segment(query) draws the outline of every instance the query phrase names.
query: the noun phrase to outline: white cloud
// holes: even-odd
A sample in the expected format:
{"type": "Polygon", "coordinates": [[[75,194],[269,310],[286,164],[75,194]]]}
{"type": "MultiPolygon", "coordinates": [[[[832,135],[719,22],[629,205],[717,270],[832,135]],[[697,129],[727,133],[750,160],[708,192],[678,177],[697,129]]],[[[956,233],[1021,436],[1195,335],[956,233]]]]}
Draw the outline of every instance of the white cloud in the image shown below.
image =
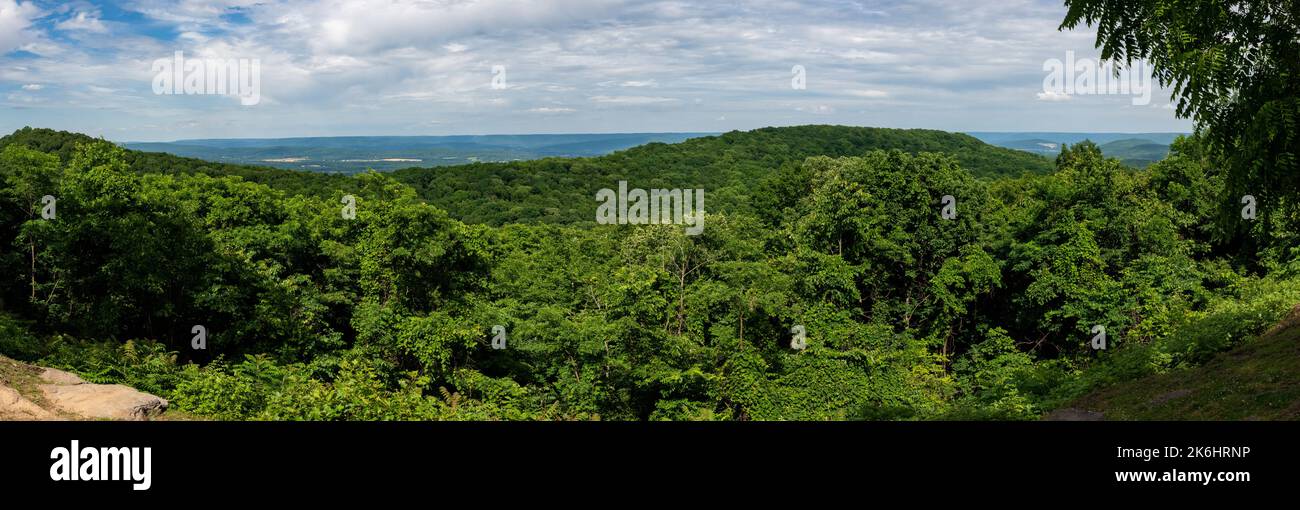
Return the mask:
{"type": "Polygon", "coordinates": [[[37,99],[29,95],[13,93],[6,96],[6,100],[10,103],[32,103],[37,102],[37,99]]]}
{"type": "Polygon", "coordinates": [[[599,95],[588,98],[592,101],[599,103],[635,105],[641,105],[672,102],[677,101],[676,99],[667,97],[639,96],[613,96],[599,95]]]}
{"type": "Polygon", "coordinates": [[[40,84],[27,84],[22,86],[22,89],[28,91],[37,91],[41,90],[45,87],[40,84]]]}
{"type": "MultiPolygon", "coordinates": [[[[163,132],[157,136],[228,136],[232,128],[289,136],[317,133],[430,129],[425,119],[459,119],[432,127],[442,133],[543,131],[547,132],[691,130],[725,117],[729,129],[808,122],[808,113],[824,116],[818,122],[967,130],[1045,130],[1057,95],[1026,96],[1041,85],[1043,59],[1092,49],[1094,32],[1056,30],[1065,12],[1058,0],[912,0],[896,3],[805,0],[476,0],[123,0],[117,7],[147,15],[147,24],[100,19],[98,12],[79,3],[57,10],[55,35],[43,35],[32,23],[44,16],[32,3],[0,2],[0,85],[47,84],[39,96],[70,108],[61,121],[53,114],[0,115],[0,127],[83,122],[74,108],[113,108],[131,113],[99,122],[135,126],[172,126],[184,118],[208,118],[192,133],[163,132]],[[261,60],[263,103],[251,110],[204,98],[152,95],[150,63],[180,50],[195,58],[256,58],[261,60]],[[93,22],[112,30],[113,37],[78,37],[72,28],[93,22]],[[807,90],[792,91],[790,70],[795,64],[807,68],[807,90]],[[508,89],[491,89],[492,65],[507,65],[508,89]],[[21,48],[36,55],[6,60],[5,49],[21,48]],[[91,85],[117,90],[112,96],[96,97],[91,85]]],[[[1145,124],[1128,125],[1094,109],[1078,116],[1074,130],[1139,129],[1170,131],[1184,129],[1169,111],[1153,107],[1145,124]]]]}
{"type": "Polygon", "coordinates": [[[20,50],[40,56],[40,57],[55,58],[65,54],[68,52],[67,48],[57,44],[42,39],[24,44],[19,47],[20,50]]]}
{"type": "Polygon", "coordinates": [[[1048,90],[1043,92],[1036,93],[1036,96],[1039,101],[1056,102],[1062,102],[1071,100],[1072,96],[1066,93],[1048,90]]]}
{"type": "Polygon", "coordinates": [[[102,34],[108,31],[96,13],[89,13],[85,11],[78,11],[76,15],[61,22],[56,25],[59,30],[70,31],[79,31],[102,34]]]}
{"type": "Polygon", "coordinates": [[[805,107],[801,106],[796,108],[797,111],[821,115],[827,115],[835,113],[836,109],[831,106],[823,104],[820,104],[809,107],[805,107]]]}
{"type": "Polygon", "coordinates": [[[876,99],[885,98],[889,97],[889,93],[883,90],[871,89],[862,89],[860,90],[849,90],[845,92],[850,95],[863,98],[876,99]]]}
{"type": "Polygon", "coordinates": [[[333,0],[321,2],[298,1],[282,4],[280,11],[300,13],[298,28],[309,32],[324,33],[317,41],[318,50],[348,53],[367,52],[396,47],[425,45],[487,32],[500,33],[535,28],[555,30],[589,19],[600,19],[624,2],[616,0],[492,0],[440,2],[375,0],[333,0]]]}
{"type": "Polygon", "coordinates": [[[32,40],[36,36],[28,30],[33,20],[42,14],[40,9],[33,2],[18,2],[14,0],[0,0],[0,56],[32,40]]]}
{"type": "Polygon", "coordinates": [[[128,0],[123,7],[134,10],[157,20],[175,25],[185,30],[193,30],[203,27],[229,27],[228,23],[222,20],[222,16],[234,11],[248,9],[263,4],[264,0],[128,0]]]}

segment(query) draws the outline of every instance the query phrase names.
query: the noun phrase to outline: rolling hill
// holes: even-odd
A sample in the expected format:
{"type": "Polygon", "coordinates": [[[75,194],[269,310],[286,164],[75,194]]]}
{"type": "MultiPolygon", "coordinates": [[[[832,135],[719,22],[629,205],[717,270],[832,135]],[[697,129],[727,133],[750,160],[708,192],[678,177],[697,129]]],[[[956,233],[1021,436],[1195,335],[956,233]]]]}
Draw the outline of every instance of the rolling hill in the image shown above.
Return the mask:
{"type": "MultiPolygon", "coordinates": [[[[749,210],[751,196],[761,180],[787,165],[794,165],[811,156],[852,156],[880,149],[949,154],[974,175],[987,178],[1051,172],[1052,160],[1025,152],[989,145],[971,136],[934,130],[873,128],[838,126],[798,126],[731,132],[717,136],[673,135],[687,138],[676,143],[653,142],[595,157],[545,157],[541,159],[428,167],[416,165],[390,172],[394,178],[415,188],[420,196],[464,222],[489,224],[524,223],[571,224],[591,219],[590,199],[599,188],[614,188],[621,179],[633,187],[706,189],[710,197],[710,211],[749,210]]],[[[267,147],[294,147],[300,154],[366,143],[366,137],[338,139],[312,139],[189,141],[188,147],[205,147],[213,161],[128,148],[125,159],[134,171],[142,173],[201,173],[211,175],[234,175],[293,194],[332,195],[356,190],[356,180],[345,175],[229,162],[218,157],[222,151],[247,151],[265,156],[277,153],[267,147]]],[[[572,139],[562,135],[489,136],[494,143],[539,152],[601,151],[646,135],[584,135],[591,148],[571,148],[572,139]]],[[[0,139],[0,147],[16,142],[66,158],[76,144],[94,139],[81,134],[26,128],[0,139]]],[[[481,143],[485,137],[442,137],[433,141],[418,137],[410,140],[398,139],[399,148],[432,143],[481,143]]]]}
{"type": "Polygon", "coordinates": [[[1075,144],[1087,140],[1098,144],[1104,155],[1118,159],[1130,167],[1143,168],[1162,159],[1168,154],[1170,146],[1177,137],[1186,133],[1082,133],[1060,132],[971,132],[970,135],[992,145],[1019,150],[1050,157],[1060,152],[1062,144],[1075,144]]]}
{"type": "Polygon", "coordinates": [[[1146,139],[1135,138],[1112,141],[1101,145],[1100,148],[1105,155],[1119,159],[1126,165],[1139,168],[1143,168],[1165,158],[1168,154],[1171,147],[1167,144],[1154,143],[1146,139]]]}
{"type": "Polygon", "coordinates": [[[762,179],[772,175],[784,166],[793,166],[812,156],[855,156],[874,150],[898,150],[910,153],[931,152],[948,154],[973,175],[986,178],[1048,173],[1054,168],[1051,160],[1029,153],[988,145],[971,136],[932,130],[812,125],[763,129],[690,139],[676,144],[652,143],[594,158],[548,158],[539,160],[397,170],[393,176],[415,187],[422,196],[466,222],[498,225],[508,223],[536,223],[569,224],[590,220],[592,196],[601,188],[616,188],[619,181],[627,181],[632,188],[705,189],[710,198],[709,211],[751,211],[750,199],[762,179]]]}

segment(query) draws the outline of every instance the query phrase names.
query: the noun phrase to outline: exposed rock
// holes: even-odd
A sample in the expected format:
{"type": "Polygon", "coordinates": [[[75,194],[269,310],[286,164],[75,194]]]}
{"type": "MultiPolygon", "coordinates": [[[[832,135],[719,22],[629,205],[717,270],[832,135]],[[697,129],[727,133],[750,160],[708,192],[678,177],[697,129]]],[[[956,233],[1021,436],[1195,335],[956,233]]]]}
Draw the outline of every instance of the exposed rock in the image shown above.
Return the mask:
{"type": "Polygon", "coordinates": [[[76,375],[69,372],[51,368],[44,368],[40,376],[45,381],[50,384],[61,385],[71,385],[86,384],[86,382],[76,375]]]}
{"type": "Polygon", "coordinates": [[[0,420],[7,420],[28,421],[57,419],[57,416],[24,397],[17,390],[0,384],[0,420]]]}
{"type": "Polygon", "coordinates": [[[47,384],[38,386],[50,404],[59,410],[73,415],[91,419],[146,420],[158,415],[165,411],[168,405],[167,401],[156,396],[136,390],[127,386],[115,384],[90,384],[74,374],[59,370],[46,368],[40,376],[47,384]]]}

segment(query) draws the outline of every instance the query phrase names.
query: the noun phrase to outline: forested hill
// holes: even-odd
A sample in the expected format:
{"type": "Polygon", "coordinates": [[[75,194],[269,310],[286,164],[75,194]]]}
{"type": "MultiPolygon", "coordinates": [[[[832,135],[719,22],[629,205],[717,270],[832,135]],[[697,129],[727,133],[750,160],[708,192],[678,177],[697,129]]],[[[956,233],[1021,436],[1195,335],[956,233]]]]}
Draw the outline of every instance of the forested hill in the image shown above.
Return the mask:
{"type": "MultiPolygon", "coordinates": [[[[226,176],[238,176],[250,182],[264,184],[293,195],[327,195],[340,189],[347,190],[355,187],[353,179],[339,175],[288,170],[262,166],[227,164],[177,156],[171,154],[124,150],[124,156],[129,167],[137,173],[202,174],[215,177],[226,176]]],[[[61,162],[66,164],[77,145],[96,141],[97,139],[84,134],[40,128],[26,127],[0,138],[0,150],[13,143],[44,152],[58,155],[61,162]]]]}
{"type": "MultiPolygon", "coordinates": [[[[634,188],[686,188],[707,190],[707,210],[755,212],[751,198],[764,182],[777,178],[778,171],[796,169],[808,156],[858,156],[875,149],[896,149],[911,153],[934,152],[952,155],[961,167],[980,177],[1048,173],[1053,162],[1040,156],[986,144],[968,135],[917,129],[908,130],[838,126],[799,126],[763,129],[697,138],[674,144],[653,143],[595,158],[552,158],[504,163],[486,163],[430,168],[410,168],[392,172],[396,179],[415,188],[421,197],[465,222],[490,224],[525,223],[570,224],[590,220],[593,213],[592,197],[600,188],[615,188],[621,179],[634,188]]],[[[212,176],[233,175],[295,195],[327,196],[356,190],[356,180],[349,177],[248,165],[224,164],[166,154],[126,150],[127,164],[137,173],[198,173],[212,176]]],[[[58,154],[65,163],[76,144],[95,140],[87,135],[44,129],[25,128],[0,139],[0,148],[15,142],[44,152],[58,154]]]]}
{"type": "Polygon", "coordinates": [[[880,149],[896,149],[911,153],[934,152],[949,154],[965,169],[980,177],[1049,173],[1052,161],[1025,152],[991,146],[967,135],[931,130],[909,130],[836,126],[799,126],[730,132],[719,136],[694,138],[677,144],[653,143],[595,158],[557,158],[505,163],[488,163],[449,167],[397,170],[394,177],[416,188],[420,195],[464,221],[497,225],[518,222],[569,223],[591,220],[593,193],[602,188],[615,188],[621,179],[634,188],[705,189],[707,210],[759,212],[751,199],[764,181],[776,177],[778,171],[795,169],[810,156],[854,156],[880,149]]]}

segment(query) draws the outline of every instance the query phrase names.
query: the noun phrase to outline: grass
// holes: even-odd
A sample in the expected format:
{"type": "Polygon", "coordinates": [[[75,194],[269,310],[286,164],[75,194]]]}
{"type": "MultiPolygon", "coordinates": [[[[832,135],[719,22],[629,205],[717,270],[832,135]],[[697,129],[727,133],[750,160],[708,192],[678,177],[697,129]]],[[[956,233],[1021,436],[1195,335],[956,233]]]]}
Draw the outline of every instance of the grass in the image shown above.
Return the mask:
{"type": "Polygon", "coordinates": [[[1143,378],[1109,387],[1082,397],[1069,406],[1084,409],[1103,412],[1108,420],[1300,420],[1300,315],[1293,315],[1256,339],[1215,357],[1202,366],[1143,378]]]}
{"type": "Polygon", "coordinates": [[[29,365],[16,361],[4,356],[0,356],[0,384],[12,388],[25,398],[43,408],[49,409],[50,406],[39,386],[43,382],[40,376],[42,372],[41,368],[29,365]]]}
{"type": "Polygon", "coordinates": [[[211,418],[195,415],[187,412],[169,408],[168,410],[157,416],[150,418],[150,421],[209,421],[213,419],[211,418]]]}

